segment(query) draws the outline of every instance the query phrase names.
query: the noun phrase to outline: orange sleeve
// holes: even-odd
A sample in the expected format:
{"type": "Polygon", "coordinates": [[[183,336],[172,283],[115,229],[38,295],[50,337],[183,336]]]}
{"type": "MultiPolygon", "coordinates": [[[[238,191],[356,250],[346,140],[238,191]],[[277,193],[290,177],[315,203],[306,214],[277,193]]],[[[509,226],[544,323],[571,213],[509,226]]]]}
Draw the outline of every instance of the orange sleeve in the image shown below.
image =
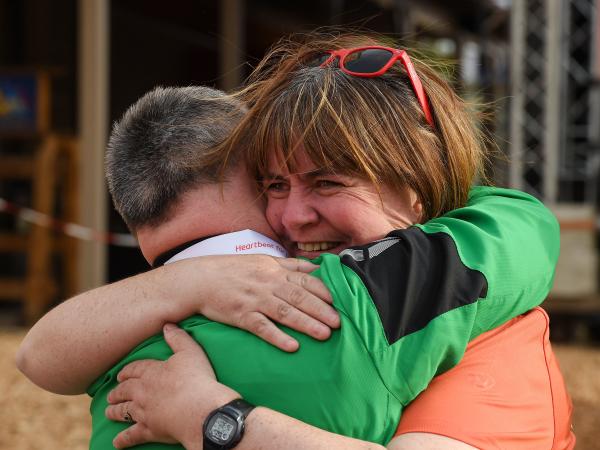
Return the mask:
{"type": "Polygon", "coordinates": [[[404,411],[396,435],[412,432],[423,432],[443,435],[483,449],[573,449],[576,442],[571,427],[572,404],[549,341],[549,320],[545,312],[539,307],[531,311],[510,321],[503,325],[480,336],[469,344],[463,359],[457,366],[435,379],[404,411]]]}

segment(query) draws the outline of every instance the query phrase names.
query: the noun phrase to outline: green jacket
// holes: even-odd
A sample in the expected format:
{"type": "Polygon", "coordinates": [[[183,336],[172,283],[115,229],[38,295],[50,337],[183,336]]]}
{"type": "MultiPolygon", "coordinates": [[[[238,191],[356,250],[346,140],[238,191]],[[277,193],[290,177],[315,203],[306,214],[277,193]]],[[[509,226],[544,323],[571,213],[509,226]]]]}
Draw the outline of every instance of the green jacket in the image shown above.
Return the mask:
{"type": "MultiPolygon", "coordinates": [[[[244,331],[196,315],[179,324],[203,346],[220,381],[236,390],[251,403],[268,407],[325,430],[385,445],[393,437],[403,409],[427,386],[431,379],[456,365],[463,356],[467,343],[475,337],[540,304],[551,288],[559,247],[559,227],[553,215],[536,199],[518,191],[478,186],[472,190],[466,206],[421,225],[393,232],[381,241],[344,251],[341,255],[324,254],[314,262],[321,266],[313,273],[328,285],[341,318],[341,327],[325,342],[319,342],[292,330],[285,330],[300,341],[300,350],[292,354],[285,353],[244,331]]],[[[93,427],[90,449],[111,449],[111,440],[128,425],[110,421],[104,417],[107,393],[117,385],[116,376],[124,365],[138,359],[167,359],[172,353],[160,334],[142,343],[91,387],[93,427]]],[[[142,448],[155,449],[173,447],[165,444],[145,444],[142,448]]]]}

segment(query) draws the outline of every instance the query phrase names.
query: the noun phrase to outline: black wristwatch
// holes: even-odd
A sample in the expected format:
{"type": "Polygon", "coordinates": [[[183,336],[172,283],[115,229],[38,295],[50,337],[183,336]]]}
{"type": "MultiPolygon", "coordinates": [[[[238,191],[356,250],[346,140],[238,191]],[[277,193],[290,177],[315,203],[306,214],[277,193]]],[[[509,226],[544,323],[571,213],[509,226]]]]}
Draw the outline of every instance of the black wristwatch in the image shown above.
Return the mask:
{"type": "Polygon", "coordinates": [[[243,436],[245,428],[245,419],[255,406],[242,399],[236,399],[210,413],[204,422],[203,431],[203,446],[204,450],[225,450],[234,448],[241,440],[243,436]]]}

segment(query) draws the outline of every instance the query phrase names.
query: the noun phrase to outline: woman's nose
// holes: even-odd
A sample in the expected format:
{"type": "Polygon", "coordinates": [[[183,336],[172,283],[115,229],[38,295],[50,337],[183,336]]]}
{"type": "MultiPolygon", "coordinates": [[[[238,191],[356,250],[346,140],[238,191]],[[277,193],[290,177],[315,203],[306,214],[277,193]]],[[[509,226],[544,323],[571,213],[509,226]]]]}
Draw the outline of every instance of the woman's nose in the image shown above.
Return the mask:
{"type": "Polygon", "coordinates": [[[296,230],[318,222],[319,215],[315,207],[310,200],[309,196],[298,193],[290,192],[281,219],[285,228],[289,230],[296,230]]]}

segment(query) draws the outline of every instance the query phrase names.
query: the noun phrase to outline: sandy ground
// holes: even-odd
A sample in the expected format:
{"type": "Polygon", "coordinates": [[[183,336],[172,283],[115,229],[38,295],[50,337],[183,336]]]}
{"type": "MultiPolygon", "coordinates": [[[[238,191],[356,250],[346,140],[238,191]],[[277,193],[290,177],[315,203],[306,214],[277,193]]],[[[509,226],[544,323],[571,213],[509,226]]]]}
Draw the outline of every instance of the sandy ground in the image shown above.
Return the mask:
{"type": "Polygon", "coordinates": [[[566,381],[569,392],[572,397],[574,406],[573,425],[577,440],[576,449],[581,450],[600,450],[600,347],[589,348],[560,345],[555,345],[554,348],[566,381]]]}
{"type": "Polygon", "coordinates": [[[0,449],[29,450],[46,450],[63,449],[82,450],[88,448],[88,438],[91,426],[91,420],[89,414],[89,398],[85,396],[59,396],[44,391],[29,382],[14,366],[14,354],[26,331],[14,330],[0,330],[0,449]]]}
{"type": "MultiPolygon", "coordinates": [[[[0,449],[13,450],[63,449],[82,450],[87,448],[90,429],[88,406],[89,402],[87,396],[64,397],[51,394],[43,391],[32,384],[18,372],[14,365],[14,355],[17,347],[24,334],[23,330],[0,330],[0,449]]],[[[600,348],[592,348],[565,346],[554,346],[575,405],[574,426],[578,439],[577,449],[584,450],[600,449],[600,348]]]]}

